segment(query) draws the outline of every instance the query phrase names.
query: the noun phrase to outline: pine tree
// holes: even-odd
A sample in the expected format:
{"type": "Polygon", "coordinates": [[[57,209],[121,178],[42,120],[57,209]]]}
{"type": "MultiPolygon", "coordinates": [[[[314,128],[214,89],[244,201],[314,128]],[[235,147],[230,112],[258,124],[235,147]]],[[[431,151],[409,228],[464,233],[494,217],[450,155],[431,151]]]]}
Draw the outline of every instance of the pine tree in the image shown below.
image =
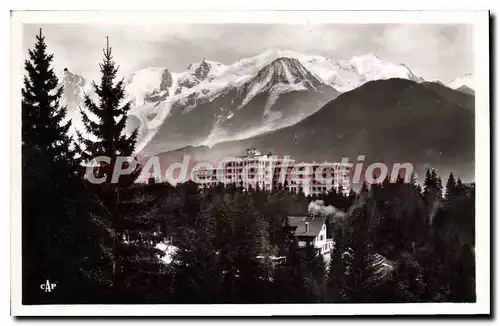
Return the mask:
{"type": "MultiPolygon", "coordinates": [[[[373,211],[377,211],[376,206],[376,202],[374,198],[370,197],[369,202],[353,210],[350,215],[349,225],[346,231],[345,246],[350,248],[346,258],[347,274],[345,285],[346,293],[346,298],[350,301],[361,302],[367,298],[367,290],[365,286],[367,278],[367,266],[368,260],[373,251],[373,238],[376,234],[375,225],[378,218],[373,211]],[[374,209],[370,209],[372,205],[374,209]]],[[[382,190],[381,186],[373,184],[371,192],[382,190]]]]}
{"type": "Polygon", "coordinates": [[[426,174],[424,182],[424,193],[428,193],[430,190],[430,188],[435,188],[436,186],[436,181],[434,178],[433,174],[432,174],[430,169],[426,169],[426,174]]]}
{"type": "Polygon", "coordinates": [[[467,190],[466,186],[465,186],[460,178],[457,179],[456,187],[455,191],[457,196],[465,196],[467,194],[467,190]]]}
{"type": "Polygon", "coordinates": [[[119,219],[122,224],[121,241],[117,243],[115,248],[120,270],[120,274],[115,274],[115,285],[121,288],[115,288],[115,295],[119,295],[118,300],[124,303],[137,303],[156,302],[168,299],[168,290],[163,288],[168,271],[158,258],[164,254],[156,246],[161,242],[166,241],[162,226],[161,204],[166,192],[166,184],[138,184],[121,190],[120,200],[114,221],[119,219]]]}
{"type": "Polygon", "coordinates": [[[42,152],[57,161],[62,160],[69,164],[73,164],[72,167],[76,167],[78,163],[75,159],[75,153],[71,150],[72,146],[72,141],[68,133],[71,126],[71,121],[66,121],[66,107],[60,105],[59,102],[63,93],[63,86],[59,86],[58,78],[56,76],[51,65],[53,58],[53,54],[48,54],[44,36],[42,34],[42,28],[36,38],[37,42],[34,49],[29,49],[29,60],[25,60],[25,69],[28,73],[24,78],[24,87],[22,90],[22,135],[23,149],[27,149],[36,150],[42,152]]]}
{"type": "Polygon", "coordinates": [[[346,263],[343,256],[346,249],[344,242],[343,230],[337,226],[334,231],[335,247],[331,252],[330,262],[328,270],[328,275],[326,289],[327,287],[327,298],[333,302],[343,302],[346,298],[346,263]]]}
{"type": "Polygon", "coordinates": [[[437,192],[437,195],[442,194],[442,183],[440,178],[437,174],[436,170],[432,169],[431,171],[427,170],[426,177],[424,185],[426,190],[429,188],[433,188],[433,190],[437,192]]]}
{"type": "Polygon", "coordinates": [[[418,196],[422,196],[422,188],[420,184],[418,183],[417,178],[414,172],[412,172],[410,179],[410,185],[415,191],[418,195],[418,196]]]}
{"type": "Polygon", "coordinates": [[[453,173],[450,173],[446,186],[446,199],[450,200],[451,198],[455,193],[456,187],[456,182],[453,173]]]}
{"type": "Polygon", "coordinates": [[[423,198],[425,202],[429,209],[434,209],[432,208],[442,197],[442,185],[440,185],[440,181],[435,170],[429,170],[429,168],[426,172],[426,177],[424,183],[424,187],[423,198]]]}
{"type": "Polygon", "coordinates": [[[127,115],[131,107],[131,102],[120,105],[125,97],[125,87],[123,79],[115,83],[118,69],[113,60],[112,51],[107,40],[106,48],[103,50],[104,58],[100,65],[101,79],[100,84],[93,83],[93,88],[99,99],[98,105],[86,93],[85,97],[85,107],[96,118],[92,119],[89,114],[81,110],[82,120],[89,138],[78,133],[79,145],[82,157],[85,162],[91,162],[94,157],[103,156],[110,158],[110,163],[100,163],[95,173],[98,177],[105,178],[105,182],[101,185],[95,185],[94,189],[103,201],[110,218],[111,226],[114,231],[112,250],[114,258],[113,279],[114,293],[117,299],[123,301],[127,297],[125,293],[133,293],[137,296],[149,296],[142,289],[147,289],[148,285],[137,289],[140,284],[136,280],[147,277],[150,284],[157,281],[158,275],[161,271],[160,262],[157,258],[157,251],[154,247],[161,238],[160,222],[157,216],[151,215],[146,204],[156,198],[150,191],[154,185],[148,186],[131,186],[137,178],[140,172],[140,166],[132,167],[133,172],[119,178],[117,182],[113,182],[112,173],[119,161],[122,169],[129,168],[133,161],[120,162],[119,157],[130,159],[134,153],[137,136],[137,129],[129,135],[125,134],[127,115]]]}
{"type": "Polygon", "coordinates": [[[206,303],[225,302],[219,293],[223,277],[219,261],[222,255],[215,255],[217,244],[216,231],[216,216],[217,204],[224,205],[223,201],[219,203],[220,197],[216,194],[217,188],[210,188],[205,192],[199,193],[195,183],[187,183],[176,186],[176,200],[169,202],[166,208],[172,212],[167,213],[174,219],[174,244],[178,249],[174,257],[173,265],[175,278],[174,291],[175,302],[184,303],[206,303]]]}
{"type": "Polygon", "coordinates": [[[306,269],[305,262],[301,254],[297,239],[290,235],[293,239],[285,245],[288,245],[285,263],[276,267],[274,274],[274,279],[273,286],[276,299],[278,302],[289,303],[303,303],[310,302],[310,289],[308,285],[307,271],[306,269]]]}
{"type": "Polygon", "coordinates": [[[234,219],[233,229],[235,230],[233,243],[235,244],[235,255],[234,266],[237,270],[238,276],[235,286],[238,300],[245,302],[262,302],[264,295],[263,291],[269,285],[270,267],[270,257],[274,254],[269,242],[268,224],[257,209],[254,201],[249,193],[238,194],[234,199],[234,205],[237,209],[234,219]]]}
{"type": "Polygon", "coordinates": [[[309,242],[302,251],[306,273],[306,277],[307,297],[309,302],[321,302],[324,296],[325,280],[325,263],[323,257],[317,249],[309,242]]]}
{"type": "Polygon", "coordinates": [[[34,50],[29,50],[30,59],[25,62],[25,67],[28,74],[24,79],[22,107],[22,196],[23,214],[22,219],[23,237],[23,300],[24,304],[57,303],[96,303],[102,301],[108,274],[107,263],[109,257],[102,249],[101,244],[105,241],[107,233],[106,226],[100,218],[100,210],[96,201],[77,174],[79,164],[72,149],[72,140],[67,133],[71,123],[66,121],[66,108],[58,105],[63,90],[60,86],[51,66],[53,55],[46,53],[45,39],[40,30],[34,50]],[[58,290],[48,296],[39,290],[39,285],[47,279],[56,282],[58,290]]]}
{"type": "Polygon", "coordinates": [[[441,176],[440,178],[438,175],[437,180],[438,197],[440,199],[442,199],[443,195],[443,188],[441,176]]]}
{"type": "Polygon", "coordinates": [[[418,186],[417,185],[417,178],[414,172],[411,173],[410,181],[410,185],[412,185],[414,187],[418,186]]]}
{"type": "MultiPolygon", "coordinates": [[[[125,130],[127,115],[131,107],[131,102],[127,102],[122,106],[119,105],[125,99],[125,87],[123,79],[114,84],[118,70],[112,56],[112,49],[107,41],[106,49],[103,50],[104,57],[102,65],[100,63],[101,80],[100,85],[92,83],[93,89],[99,98],[99,104],[95,103],[87,93],[84,98],[84,103],[89,112],[97,118],[95,122],[85,111],[81,110],[82,121],[88,134],[93,136],[97,141],[84,136],[79,132],[77,133],[81,151],[82,158],[89,163],[95,158],[99,156],[105,156],[110,158],[110,164],[102,163],[98,170],[99,177],[105,177],[108,184],[111,182],[112,173],[119,156],[130,157],[133,155],[138,133],[137,129],[128,136],[125,134],[125,130]]],[[[130,176],[120,179],[119,183],[131,184],[135,180],[139,173],[138,168],[130,176]]],[[[125,168],[129,165],[125,162],[122,167],[125,168]]]]}

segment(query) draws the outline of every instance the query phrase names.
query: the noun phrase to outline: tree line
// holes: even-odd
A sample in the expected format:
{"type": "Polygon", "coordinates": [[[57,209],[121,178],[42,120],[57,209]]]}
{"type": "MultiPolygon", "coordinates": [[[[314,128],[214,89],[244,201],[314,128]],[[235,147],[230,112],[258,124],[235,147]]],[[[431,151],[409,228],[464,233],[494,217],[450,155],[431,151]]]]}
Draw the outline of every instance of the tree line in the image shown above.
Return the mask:
{"type": "Polygon", "coordinates": [[[327,193],[312,197],[279,185],[268,191],[258,188],[244,189],[237,184],[201,189],[193,181],[174,186],[164,183],[135,183],[139,169],[111,184],[112,169],[118,156],[133,156],[138,131],[126,135],[124,130],[131,103],[124,103],[125,87],[123,80],[116,80],[118,69],[107,43],[100,66],[101,80],[92,86],[98,101],[86,94],[81,114],[85,132],[70,136],[71,125],[66,110],[59,102],[64,91],[52,68],[53,55],[49,53],[41,31],[25,65],[26,72],[22,94],[22,269],[23,304],[90,303],[294,303],[325,302],[346,303],[373,302],[475,302],[475,188],[450,175],[444,187],[436,171],[429,169],[421,186],[414,176],[408,184],[401,180],[363,186],[359,192],[351,191],[346,195],[342,189],[332,189],[327,193]],[[323,200],[325,204],[334,206],[342,214],[329,216],[327,222],[328,237],[334,239],[335,247],[326,261],[312,246],[300,247],[288,222],[288,216],[304,216],[312,200],[323,200]],[[82,167],[96,156],[108,156],[112,160],[96,168],[94,173],[108,181],[100,185],[91,184],[85,179],[82,167]],[[156,245],[165,241],[177,249],[169,265],[161,261],[163,253],[156,245]],[[40,290],[40,285],[47,280],[57,283],[56,291],[49,293],[40,290]]]}

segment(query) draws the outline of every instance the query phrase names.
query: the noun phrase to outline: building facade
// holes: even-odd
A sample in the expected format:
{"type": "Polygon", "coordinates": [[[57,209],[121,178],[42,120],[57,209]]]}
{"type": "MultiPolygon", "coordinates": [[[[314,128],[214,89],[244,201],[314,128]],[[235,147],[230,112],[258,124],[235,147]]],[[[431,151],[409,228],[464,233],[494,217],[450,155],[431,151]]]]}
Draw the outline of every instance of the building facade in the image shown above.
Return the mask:
{"type": "Polygon", "coordinates": [[[341,187],[347,193],[350,187],[350,166],[344,164],[327,162],[319,163],[309,163],[305,162],[297,163],[294,159],[287,156],[279,157],[271,153],[263,154],[255,149],[248,149],[245,155],[229,158],[219,164],[219,168],[211,169],[201,169],[192,171],[195,177],[194,181],[202,188],[207,187],[213,187],[221,183],[225,185],[235,184],[246,189],[250,187],[271,190],[279,186],[286,187],[291,191],[297,192],[301,191],[306,195],[317,195],[328,192],[333,187],[337,188],[341,187]]]}

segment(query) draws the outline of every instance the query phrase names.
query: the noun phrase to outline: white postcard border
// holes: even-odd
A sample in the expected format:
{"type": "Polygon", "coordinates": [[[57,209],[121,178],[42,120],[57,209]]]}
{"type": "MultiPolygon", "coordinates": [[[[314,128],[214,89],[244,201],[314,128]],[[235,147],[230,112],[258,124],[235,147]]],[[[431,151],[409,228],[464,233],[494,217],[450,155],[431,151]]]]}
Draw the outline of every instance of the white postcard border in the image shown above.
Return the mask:
{"type": "Polygon", "coordinates": [[[18,316],[154,316],[197,316],[253,316],[288,315],[384,315],[433,314],[490,314],[490,177],[490,126],[489,81],[489,13],[484,11],[290,11],[119,11],[94,12],[90,11],[24,11],[12,12],[11,19],[11,149],[11,292],[11,314],[18,316]],[[104,22],[108,24],[133,24],[198,23],[270,23],[315,24],[323,23],[338,24],[375,24],[379,23],[414,24],[474,24],[476,95],[475,147],[476,155],[475,170],[476,192],[476,269],[477,303],[467,303],[369,304],[298,304],[186,305],[105,305],[66,305],[22,306],[21,301],[21,116],[22,59],[21,44],[23,23],[74,23],[95,24],[104,22]]]}

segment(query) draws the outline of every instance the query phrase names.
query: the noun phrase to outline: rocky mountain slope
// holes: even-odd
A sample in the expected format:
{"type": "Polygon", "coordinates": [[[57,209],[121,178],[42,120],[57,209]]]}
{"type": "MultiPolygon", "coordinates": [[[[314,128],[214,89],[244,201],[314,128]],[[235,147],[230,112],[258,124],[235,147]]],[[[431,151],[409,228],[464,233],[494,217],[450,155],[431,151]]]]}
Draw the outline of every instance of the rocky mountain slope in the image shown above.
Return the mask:
{"type": "MultiPolygon", "coordinates": [[[[352,90],[369,81],[398,77],[420,82],[422,79],[414,75],[406,66],[385,61],[373,54],[369,54],[338,61],[321,56],[307,55],[292,51],[270,50],[254,57],[242,59],[230,65],[204,59],[189,65],[185,71],[176,74],[163,67],[152,67],[135,72],[126,79],[126,92],[129,100],[133,103],[127,127],[129,131],[139,128],[138,151],[151,154],[190,145],[213,145],[219,142],[243,139],[259,135],[295,124],[314,113],[340,93],[352,90]]],[[[69,111],[76,127],[80,126],[78,114],[73,114],[78,106],[82,106],[83,91],[92,92],[88,82],[69,72],[65,72],[63,80],[69,111]]]]}

